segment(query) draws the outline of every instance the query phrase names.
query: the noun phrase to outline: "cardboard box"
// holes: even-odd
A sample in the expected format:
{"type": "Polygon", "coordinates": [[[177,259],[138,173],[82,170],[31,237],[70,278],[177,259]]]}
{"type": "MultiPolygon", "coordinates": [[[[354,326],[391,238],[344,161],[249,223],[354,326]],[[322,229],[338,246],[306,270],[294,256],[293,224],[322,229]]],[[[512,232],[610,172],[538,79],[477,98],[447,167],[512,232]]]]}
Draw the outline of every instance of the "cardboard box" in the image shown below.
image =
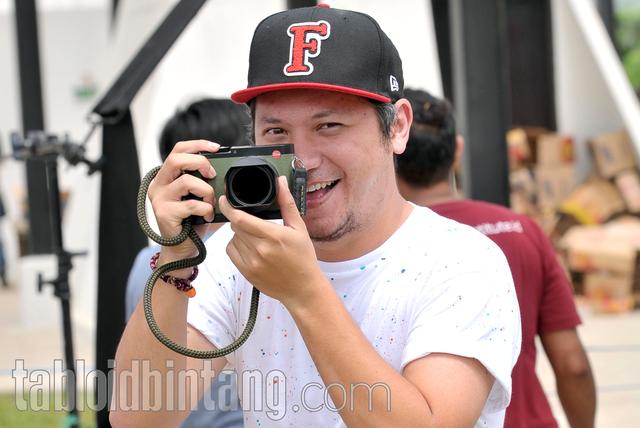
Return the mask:
{"type": "Polygon", "coordinates": [[[630,275],[635,271],[637,255],[637,251],[635,249],[620,245],[613,241],[604,241],[595,245],[593,240],[587,244],[582,242],[569,248],[567,252],[567,263],[570,270],[582,272],[589,272],[601,270],[616,273],[623,275],[630,275]]]}
{"type": "Polygon", "coordinates": [[[575,179],[575,168],[571,163],[566,165],[550,166],[538,166],[534,169],[534,173],[537,190],[537,203],[541,209],[556,209],[560,204],[574,189],[576,184],[575,179]]]}
{"type": "Polygon", "coordinates": [[[550,130],[540,127],[515,127],[508,131],[506,136],[508,149],[508,154],[510,169],[514,170],[519,168],[534,165],[537,161],[537,142],[540,136],[551,132],[550,130]]]}
{"type": "Polygon", "coordinates": [[[511,192],[516,192],[524,196],[531,201],[535,201],[537,190],[536,183],[532,172],[527,168],[519,168],[521,169],[514,170],[510,172],[509,177],[511,192]]]}
{"type": "Polygon", "coordinates": [[[636,156],[628,135],[625,131],[620,131],[601,135],[590,140],[590,145],[598,173],[604,178],[612,178],[617,174],[627,169],[632,169],[636,167],[636,156]]]}
{"type": "Polygon", "coordinates": [[[508,131],[506,136],[508,151],[508,158],[510,169],[512,170],[520,168],[530,163],[531,159],[531,154],[530,145],[527,138],[526,132],[521,128],[516,128],[508,131]]]}
{"type": "Polygon", "coordinates": [[[592,179],[581,185],[566,198],[559,207],[559,212],[573,216],[580,224],[599,224],[604,222],[609,219],[614,215],[622,212],[626,209],[626,205],[618,189],[611,183],[605,180],[599,179],[592,179]]]}
{"type": "Polygon", "coordinates": [[[554,245],[561,240],[568,230],[576,226],[578,226],[581,224],[572,216],[564,213],[558,212],[556,218],[556,220],[548,234],[548,236],[554,245]]]}
{"type": "Polygon", "coordinates": [[[604,225],[585,225],[572,227],[567,232],[558,242],[558,248],[564,252],[569,269],[576,272],[586,272],[602,270],[623,275],[630,275],[636,272],[640,273],[638,253],[640,249],[640,220],[634,217],[623,217],[604,225]]]}
{"type": "Polygon", "coordinates": [[[627,170],[620,173],[616,176],[614,181],[624,200],[628,211],[632,213],[640,213],[640,178],[638,174],[635,170],[627,170]]]}
{"type": "Polygon", "coordinates": [[[522,214],[529,216],[534,216],[538,214],[537,208],[528,197],[521,192],[510,192],[510,207],[513,211],[517,213],[522,214]]]}
{"type": "Polygon", "coordinates": [[[623,313],[632,310],[635,304],[635,297],[633,291],[633,287],[634,275],[618,275],[605,272],[595,272],[586,274],[584,280],[584,293],[588,300],[590,306],[595,312],[604,313],[623,313]]]}
{"type": "Polygon", "coordinates": [[[570,136],[553,133],[547,133],[539,136],[536,142],[536,165],[553,166],[573,162],[574,158],[574,144],[573,140],[570,136]]]}

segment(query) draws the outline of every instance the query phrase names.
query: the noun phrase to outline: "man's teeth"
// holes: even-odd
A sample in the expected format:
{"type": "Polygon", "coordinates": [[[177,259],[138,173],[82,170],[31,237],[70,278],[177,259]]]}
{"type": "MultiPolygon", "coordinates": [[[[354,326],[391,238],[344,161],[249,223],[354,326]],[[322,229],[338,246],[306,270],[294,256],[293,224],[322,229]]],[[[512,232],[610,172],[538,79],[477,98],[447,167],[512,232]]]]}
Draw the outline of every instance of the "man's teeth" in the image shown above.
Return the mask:
{"type": "Polygon", "coordinates": [[[307,193],[314,192],[318,190],[322,189],[333,184],[334,182],[335,181],[331,181],[329,182],[318,183],[308,186],[307,189],[307,193]]]}

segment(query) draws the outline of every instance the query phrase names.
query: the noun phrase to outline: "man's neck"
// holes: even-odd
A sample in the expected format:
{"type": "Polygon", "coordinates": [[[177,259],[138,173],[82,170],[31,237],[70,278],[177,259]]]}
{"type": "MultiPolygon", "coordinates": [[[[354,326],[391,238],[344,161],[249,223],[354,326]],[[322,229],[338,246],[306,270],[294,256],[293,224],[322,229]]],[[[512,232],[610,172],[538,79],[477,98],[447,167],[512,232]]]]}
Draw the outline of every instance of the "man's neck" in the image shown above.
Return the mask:
{"type": "Polygon", "coordinates": [[[448,181],[443,181],[428,187],[422,186],[414,186],[401,179],[398,179],[398,188],[405,199],[414,203],[420,206],[427,206],[459,199],[457,192],[454,191],[448,181]]]}
{"type": "Polygon", "coordinates": [[[384,243],[404,222],[409,216],[413,208],[399,193],[397,189],[393,189],[385,202],[381,205],[385,207],[378,215],[374,215],[375,219],[356,231],[349,233],[338,240],[329,242],[314,242],[317,258],[322,261],[329,262],[347,261],[360,257],[374,250],[384,243]]]}

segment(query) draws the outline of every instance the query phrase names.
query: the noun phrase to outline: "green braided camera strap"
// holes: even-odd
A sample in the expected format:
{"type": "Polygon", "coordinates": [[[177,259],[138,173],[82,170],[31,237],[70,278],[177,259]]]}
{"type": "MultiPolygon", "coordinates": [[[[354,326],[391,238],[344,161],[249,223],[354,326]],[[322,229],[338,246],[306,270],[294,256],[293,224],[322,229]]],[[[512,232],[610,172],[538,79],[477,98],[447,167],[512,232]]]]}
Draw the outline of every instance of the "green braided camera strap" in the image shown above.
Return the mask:
{"type": "Polygon", "coordinates": [[[143,302],[145,317],[151,331],[160,342],[170,349],[178,353],[192,358],[207,359],[222,357],[236,350],[247,340],[256,322],[260,292],[254,287],[252,293],[249,316],[246,326],[236,341],[225,347],[217,350],[211,351],[194,350],[178,344],[162,333],[152,313],[152,291],[159,277],[171,271],[195,266],[203,262],[206,257],[206,248],[189,220],[184,221],[182,230],[177,236],[170,238],[165,238],[157,234],[150,226],[147,220],[145,203],[149,186],[159,170],[159,166],[147,173],[143,179],[140,186],[137,199],[137,214],[139,223],[142,229],[147,236],[162,246],[174,246],[184,242],[188,237],[192,240],[199,252],[196,257],[175,261],[159,266],[155,272],[149,278],[144,289],[143,302]]]}

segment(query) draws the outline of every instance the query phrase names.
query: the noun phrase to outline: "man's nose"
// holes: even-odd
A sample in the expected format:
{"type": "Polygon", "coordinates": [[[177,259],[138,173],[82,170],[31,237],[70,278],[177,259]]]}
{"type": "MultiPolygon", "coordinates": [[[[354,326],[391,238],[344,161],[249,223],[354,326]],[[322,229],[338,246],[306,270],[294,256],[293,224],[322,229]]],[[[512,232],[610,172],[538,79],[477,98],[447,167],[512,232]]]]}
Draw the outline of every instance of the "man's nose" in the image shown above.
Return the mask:
{"type": "Polygon", "coordinates": [[[313,137],[307,134],[297,135],[293,140],[295,154],[297,158],[301,159],[305,167],[309,171],[318,168],[322,162],[322,156],[318,146],[313,140],[313,137]]]}

